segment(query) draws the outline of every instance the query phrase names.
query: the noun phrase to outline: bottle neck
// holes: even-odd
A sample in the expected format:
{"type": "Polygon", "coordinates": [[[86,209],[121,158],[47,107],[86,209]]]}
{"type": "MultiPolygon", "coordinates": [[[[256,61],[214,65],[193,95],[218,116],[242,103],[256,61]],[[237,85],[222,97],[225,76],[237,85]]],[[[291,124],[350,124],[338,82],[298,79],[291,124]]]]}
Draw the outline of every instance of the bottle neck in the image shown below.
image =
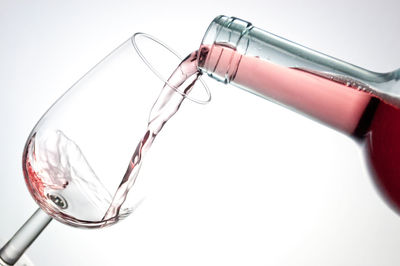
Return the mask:
{"type": "Polygon", "coordinates": [[[200,70],[219,81],[231,84],[305,114],[334,128],[349,134],[355,134],[365,111],[373,96],[367,92],[373,92],[375,85],[387,84],[391,79],[390,75],[372,72],[315,51],[254,27],[251,23],[235,18],[219,16],[209,26],[201,44],[198,65],[200,70]]]}

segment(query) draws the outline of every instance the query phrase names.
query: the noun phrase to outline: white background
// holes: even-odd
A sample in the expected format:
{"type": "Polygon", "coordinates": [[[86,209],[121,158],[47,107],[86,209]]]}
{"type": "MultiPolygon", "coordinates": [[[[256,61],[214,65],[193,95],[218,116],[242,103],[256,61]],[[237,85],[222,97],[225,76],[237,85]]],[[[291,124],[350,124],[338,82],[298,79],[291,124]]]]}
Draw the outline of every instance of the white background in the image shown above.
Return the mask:
{"type": "MultiPolygon", "coordinates": [[[[146,199],[134,214],[114,227],[98,230],[83,230],[52,222],[30,249],[28,254],[37,265],[175,265],[364,265],[400,265],[400,218],[382,200],[374,187],[365,165],[361,148],[351,139],[281,107],[235,88],[207,79],[213,94],[213,101],[205,107],[186,102],[180,112],[164,129],[149,154],[153,165],[147,165],[146,176],[138,175],[155,185],[149,188],[146,199]]],[[[0,238],[8,239],[37,207],[26,189],[21,168],[21,155],[25,140],[35,123],[51,104],[83,74],[109,52],[135,32],[141,31],[153,34],[184,54],[197,48],[208,25],[215,16],[222,14],[235,16],[251,21],[254,25],[299,43],[372,70],[387,71],[400,67],[399,1],[394,0],[348,1],[267,1],[182,1],[22,1],[0,0],[0,210],[0,238]]]]}

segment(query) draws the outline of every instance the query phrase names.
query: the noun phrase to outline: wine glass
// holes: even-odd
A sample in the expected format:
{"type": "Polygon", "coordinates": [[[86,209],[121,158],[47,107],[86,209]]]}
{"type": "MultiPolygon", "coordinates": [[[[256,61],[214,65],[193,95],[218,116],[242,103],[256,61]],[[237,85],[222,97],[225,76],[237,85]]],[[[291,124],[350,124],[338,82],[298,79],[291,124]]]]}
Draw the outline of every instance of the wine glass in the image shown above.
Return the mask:
{"type": "Polygon", "coordinates": [[[136,33],[102,60],[60,97],[41,118],[28,137],[23,154],[23,167],[26,183],[31,194],[40,207],[0,251],[0,264],[13,265],[21,258],[24,252],[53,218],[63,223],[77,227],[96,228],[111,225],[130,214],[143,198],[143,191],[127,194],[135,182],[144,156],[153,142],[155,137],[168,120],[176,113],[185,98],[203,104],[210,101],[211,95],[205,83],[201,81],[206,90],[208,98],[200,100],[187,95],[200,75],[196,64],[192,82],[184,82],[192,76],[180,76],[182,66],[178,64],[182,59],[177,53],[156,38],[144,33],[136,33]],[[179,66],[173,73],[180,81],[165,79],[177,65],[179,66]],[[156,67],[150,61],[158,63],[156,67]]]}
{"type": "MultiPolygon", "coordinates": [[[[144,57],[138,46],[139,40],[142,47],[151,48],[151,56],[158,55],[156,47],[166,48],[171,51],[170,56],[179,57],[175,52],[153,37],[142,33],[137,33],[112,52],[69,89],[43,116],[31,132],[24,149],[23,164],[25,179],[29,190],[35,200],[45,212],[61,222],[74,226],[94,228],[112,224],[125,217],[133,211],[137,197],[128,197],[128,191],[135,182],[143,157],[158,133],[167,121],[177,110],[186,96],[185,91],[193,86],[194,82],[182,91],[177,87],[186,84],[184,80],[171,86],[168,81],[160,82],[147,67],[148,65],[161,78],[160,72],[156,71],[144,57]],[[170,112],[161,119],[150,117],[162,112],[170,112]],[[167,104],[176,110],[167,111],[167,104]],[[163,87],[163,93],[158,92],[163,87]]],[[[165,50],[164,55],[157,57],[170,66],[160,69],[174,69],[177,61],[165,58],[165,50]]],[[[195,80],[201,75],[196,71],[195,80]]]]}

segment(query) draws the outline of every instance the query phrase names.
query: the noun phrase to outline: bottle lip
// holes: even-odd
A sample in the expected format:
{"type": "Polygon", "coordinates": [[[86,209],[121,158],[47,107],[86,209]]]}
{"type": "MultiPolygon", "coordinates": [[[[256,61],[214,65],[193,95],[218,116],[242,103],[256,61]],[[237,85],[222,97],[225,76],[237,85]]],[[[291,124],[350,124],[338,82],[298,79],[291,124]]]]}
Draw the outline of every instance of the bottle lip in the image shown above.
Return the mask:
{"type": "Polygon", "coordinates": [[[234,47],[238,47],[243,36],[247,35],[248,31],[249,31],[254,27],[250,22],[240,19],[236,17],[231,17],[223,15],[220,15],[213,19],[213,20],[208,27],[202,39],[201,45],[211,45],[217,42],[221,41],[225,42],[228,40],[220,40],[220,37],[226,37],[221,35],[225,33],[229,34],[229,41],[230,46],[234,47]],[[234,38],[233,33],[235,33],[239,38],[234,38]]]}
{"type": "Polygon", "coordinates": [[[239,62],[233,66],[234,65],[230,65],[227,68],[223,67],[224,71],[220,69],[219,73],[214,73],[219,63],[219,60],[213,62],[209,62],[210,57],[216,56],[217,50],[214,54],[215,43],[227,47],[228,47],[242,55],[246,55],[250,40],[248,34],[253,27],[251,23],[235,17],[231,17],[223,15],[219,15],[213,20],[208,27],[204,35],[200,46],[199,53],[204,54],[198,56],[198,65],[199,69],[214,78],[225,83],[229,83],[238,66],[239,62]],[[203,53],[205,49],[207,52],[203,53]]]}

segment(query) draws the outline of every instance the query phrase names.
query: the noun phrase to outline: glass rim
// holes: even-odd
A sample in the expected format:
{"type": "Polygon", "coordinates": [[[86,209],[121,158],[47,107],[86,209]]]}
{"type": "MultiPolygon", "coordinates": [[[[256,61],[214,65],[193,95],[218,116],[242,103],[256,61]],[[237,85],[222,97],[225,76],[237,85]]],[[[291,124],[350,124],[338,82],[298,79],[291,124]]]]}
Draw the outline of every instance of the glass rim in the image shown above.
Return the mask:
{"type": "Polygon", "coordinates": [[[211,93],[208,87],[201,77],[198,78],[205,90],[207,96],[206,100],[194,98],[190,96],[186,93],[179,90],[174,86],[170,84],[166,78],[150,63],[142,53],[138,45],[137,37],[143,37],[148,39],[160,45],[174,55],[181,61],[183,60],[181,56],[174,50],[172,48],[153,36],[146,33],[141,32],[137,32],[130,38],[133,46],[137,53],[141,59],[152,72],[163,82],[187,99],[199,104],[208,104],[211,100],[211,93]]]}

